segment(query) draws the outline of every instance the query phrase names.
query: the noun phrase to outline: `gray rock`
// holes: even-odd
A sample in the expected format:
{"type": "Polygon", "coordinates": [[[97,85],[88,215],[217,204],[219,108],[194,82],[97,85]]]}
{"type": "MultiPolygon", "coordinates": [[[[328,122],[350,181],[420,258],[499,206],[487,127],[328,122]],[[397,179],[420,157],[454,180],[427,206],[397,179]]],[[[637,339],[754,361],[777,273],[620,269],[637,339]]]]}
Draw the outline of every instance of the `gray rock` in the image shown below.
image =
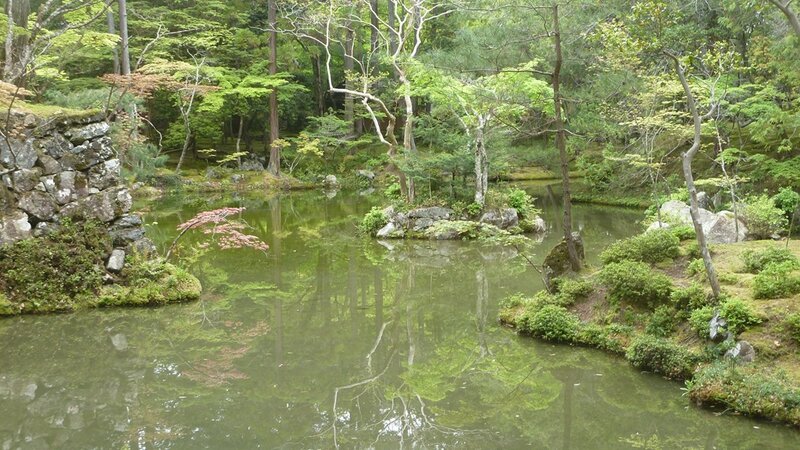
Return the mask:
{"type": "Polygon", "coordinates": [[[34,167],[38,159],[38,155],[33,146],[33,139],[29,139],[24,142],[16,139],[9,139],[11,146],[10,150],[5,139],[0,139],[0,163],[8,167],[15,167],[21,169],[30,169],[34,167]]]}
{"type": "Polygon", "coordinates": [[[153,255],[157,252],[157,248],[153,241],[146,237],[143,237],[131,243],[126,247],[126,252],[130,254],[137,254],[147,256],[153,255]]]}
{"type": "Polygon", "coordinates": [[[91,168],[88,175],[89,187],[103,190],[118,184],[121,182],[121,164],[119,159],[111,159],[101,164],[96,165],[91,168]]]}
{"type": "Polygon", "coordinates": [[[264,164],[259,161],[255,159],[248,159],[241,162],[240,170],[247,171],[264,171],[265,169],[264,164]]]}
{"type": "Polygon", "coordinates": [[[539,216],[536,216],[533,221],[533,227],[532,232],[542,234],[540,233],[545,233],[547,230],[546,224],[543,218],[539,216]]]}
{"type": "Polygon", "coordinates": [[[714,220],[703,225],[703,231],[709,243],[715,244],[741,242],[745,240],[747,236],[747,228],[740,220],[738,223],[738,236],[737,231],[736,222],[732,216],[721,212],[715,216],[714,220]]]}
{"type": "Polygon", "coordinates": [[[114,222],[114,226],[126,228],[131,227],[139,227],[143,225],[143,220],[141,216],[137,214],[126,214],[114,222]]]}
{"type": "Polygon", "coordinates": [[[38,147],[42,150],[43,153],[57,160],[68,154],[73,147],[73,145],[59,133],[52,133],[52,134],[42,139],[37,140],[38,147]]]}
{"type": "Polygon", "coordinates": [[[72,143],[79,144],[95,138],[104,136],[109,132],[110,128],[109,124],[105,122],[98,122],[96,123],[92,123],[79,128],[73,128],[64,133],[67,138],[69,138],[72,143]]]}
{"type": "Polygon", "coordinates": [[[111,254],[106,265],[106,269],[110,272],[117,273],[121,271],[124,266],[125,258],[125,251],[121,249],[114,249],[111,254]]]}
{"type": "Polygon", "coordinates": [[[389,222],[382,228],[376,233],[376,237],[381,238],[400,238],[404,237],[405,233],[403,229],[393,222],[389,222]]]}
{"type": "Polygon", "coordinates": [[[125,246],[143,239],[145,235],[142,218],[135,214],[127,214],[118,219],[109,227],[109,231],[115,246],[125,246]]]}
{"type": "Polygon", "coordinates": [[[32,169],[21,169],[11,173],[13,189],[18,192],[26,192],[32,190],[40,181],[41,173],[41,169],[37,168],[32,169]]]}
{"type": "Polygon", "coordinates": [[[431,219],[435,221],[442,220],[449,220],[453,212],[451,209],[440,207],[429,207],[425,208],[419,208],[409,211],[406,215],[409,219],[413,219],[426,218],[431,219]]]}
{"type": "Polygon", "coordinates": [[[11,243],[31,237],[31,225],[28,219],[28,215],[21,211],[15,210],[4,213],[0,211],[0,245],[11,243]]]}
{"type": "Polygon", "coordinates": [[[55,175],[49,175],[47,176],[42,176],[39,180],[43,187],[45,192],[47,192],[51,194],[55,194],[57,190],[55,179],[55,175]]]}
{"type": "Polygon", "coordinates": [[[57,208],[56,202],[53,197],[45,192],[37,191],[35,190],[21,194],[19,200],[18,207],[40,221],[48,221],[54,218],[57,208]]]}
{"type": "Polygon", "coordinates": [[[123,215],[129,211],[132,205],[132,199],[126,188],[114,188],[90,196],[81,201],[82,212],[86,218],[94,218],[104,222],[109,222],[123,215]]]}
{"type": "Polygon", "coordinates": [[[328,175],[324,178],[323,182],[323,186],[327,188],[335,188],[339,185],[337,177],[334,175],[328,175]]]}
{"type": "Polygon", "coordinates": [[[737,362],[741,364],[746,364],[751,363],[755,361],[756,355],[755,351],[751,344],[746,341],[738,341],[734,347],[730,349],[725,353],[725,357],[733,359],[737,362]]]}
{"type": "Polygon", "coordinates": [[[700,208],[707,209],[711,206],[711,202],[709,197],[707,193],[702,191],[701,192],[697,192],[697,197],[698,205],[700,208]]]}
{"type": "Polygon", "coordinates": [[[721,317],[720,312],[716,310],[713,317],[709,322],[709,337],[712,341],[717,342],[721,342],[727,339],[732,338],[731,333],[727,329],[727,322],[725,318],[721,317]]]}
{"type": "Polygon", "coordinates": [[[72,191],[69,189],[59,189],[53,193],[54,198],[58,204],[62,206],[67,204],[72,198],[72,191]]]}
{"type": "Polygon", "coordinates": [[[367,170],[358,170],[357,172],[357,176],[361,178],[363,178],[371,182],[375,179],[376,176],[374,172],[367,170]]]}
{"type": "Polygon", "coordinates": [[[32,128],[36,127],[37,123],[37,117],[32,114],[26,114],[23,120],[23,125],[27,128],[32,128]]]}
{"type": "Polygon", "coordinates": [[[54,158],[45,153],[39,155],[38,163],[42,170],[44,175],[52,175],[61,172],[62,168],[58,161],[54,158]]]}
{"type": "Polygon", "coordinates": [[[660,229],[667,229],[671,227],[670,223],[655,221],[657,222],[654,222],[647,228],[645,232],[648,232],[660,229]]]}
{"type": "Polygon", "coordinates": [[[427,218],[420,218],[415,220],[413,228],[413,231],[417,231],[417,232],[426,230],[430,227],[435,223],[433,219],[427,218]]]}
{"type": "Polygon", "coordinates": [[[51,222],[39,222],[36,226],[33,231],[33,237],[40,237],[45,236],[57,230],[58,228],[58,224],[51,222]]]}
{"type": "Polygon", "coordinates": [[[499,210],[485,212],[479,221],[482,223],[487,223],[495,226],[501,229],[506,229],[514,227],[519,224],[519,217],[516,209],[510,208],[506,208],[499,210]]]}
{"type": "Polygon", "coordinates": [[[74,147],[60,159],[61,166],[67,170],[77,170],[81,171],[108,160],[115,156],[115,153],[110,138],[104,137],[94,141],[85,143],[81,145],[74,147]]]}
{"type": "Polygon", "coordinates": [[[231,177],[231,182],[235,184],[237,184],[242,182],[245,180],[245,176],[242,174],[233,174],[231,177]]]}

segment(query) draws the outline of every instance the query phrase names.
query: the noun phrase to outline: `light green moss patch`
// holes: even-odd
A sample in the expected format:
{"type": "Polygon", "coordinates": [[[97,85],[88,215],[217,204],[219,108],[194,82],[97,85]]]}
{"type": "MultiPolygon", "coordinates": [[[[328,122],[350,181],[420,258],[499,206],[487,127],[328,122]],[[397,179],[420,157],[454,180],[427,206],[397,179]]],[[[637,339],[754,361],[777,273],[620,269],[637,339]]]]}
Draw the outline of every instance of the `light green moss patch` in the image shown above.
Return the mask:
{"type": "Polygon", "coordinates": [[[126,279],[125,284],[108,286],[102,288],[97,298],[91,304],[95,307],[124,306],[156,306],[198,300],[202,289],[199,280],[183,269],[161,260],[148,261],[135,263],[123,273],[126,279]]]}

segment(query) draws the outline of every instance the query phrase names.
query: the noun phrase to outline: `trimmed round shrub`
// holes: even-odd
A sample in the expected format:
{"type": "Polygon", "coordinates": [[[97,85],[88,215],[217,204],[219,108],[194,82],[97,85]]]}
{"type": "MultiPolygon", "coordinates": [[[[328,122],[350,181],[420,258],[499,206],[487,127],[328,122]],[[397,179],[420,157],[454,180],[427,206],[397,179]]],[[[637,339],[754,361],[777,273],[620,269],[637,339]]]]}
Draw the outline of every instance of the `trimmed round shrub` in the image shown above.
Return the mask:
{"type": "Polygon", "coordinates": [[[797,257],[793,255],[791,251],[782,247],[773,246],[760,250],[748,250],[742,253],[741,258],[745,266],[747,272],[756,274],[763,270],[768,265],[774,263],[790,263],[796,268],[800,268],[800,262],[797,257]]]}
{"type": "Polygon", "coordinates": [[[680,240],[669,229],[661,229],[651,231],[626,239],[614,243],[601,253],[600,257],[604,264],[620,262],[626,260],[648,262],[646,263],[654,264],[664,260],[675,258],[680,255],[680,240]]]}
{"type": "Polygon", "coordinates": [[[594,289],[591,283],[582,279],[560,278],[555,281],[555,288],[558,294],[557,295],[562,299],[561,304],[566,306],[573,304],[580,299],[584,299],[592,293],[594,289]]]}
{"type": "Polygon", "coordinates": [[[676,344],[666,339],[643,335],[632,342],[626,353],[626,357],[634,367],[678,379],[686,379],[691,377],[698,359],[684,347],[676,344]]]}
{"type": "Polygon", "coordinates": [[[800,275],[796,273],[797,267],[796,263],[789,261],[778,263],[770,263],[760,272],[754,277],[753,284],[753,293],[755,298],[760,299],[772,299],[789,297],[794,295],[800,293],[800,275]]]}
{"type": "Polygon", "coordinates": [[[526,312],[521,318],[518,325],[520,331],[548,340],[560,342],[572,342],[576,340],[581,323],[580,319],[565,308],[561,306],[547,304],[538,309],[526,312]]]}
{"type": "Polygon", "coordinates": [[[788,225],[788,220],[783,210],[777,207],[772,199],[766,195],[762,195],[750,197],[746,201],[743,210],[743,218],[747,226],[749,234],[756,239],[769,239],[772,235],[783,233],[788,225]]]}
{"type": "Polygon", "coordinates": [[[696,233],[694,227],[691,225],[677,225],[667,229],[671,233],[681,241],[685,241],[692,240],[696,238],[696,233]]]}
{"type": "Polygon", "coordinates": [[[672,280],[667,276],[650,268],[646,263],[634,261],[621,261],[623,262],[608,264],[601,270],[600,277],[604,285],[609,288],[610,299],[616,301],[625,301],[642,305],[656,305],[668,301],[672,291],[672,280]]]}
{"type": "Polygon", "coordinates": [[[735,298],[730,298],[723,301],[720,306],[720,315],[725,318],[728,324],[728,330],[736,335],[762,322],[761,318],[742,300],[735,298]]]}

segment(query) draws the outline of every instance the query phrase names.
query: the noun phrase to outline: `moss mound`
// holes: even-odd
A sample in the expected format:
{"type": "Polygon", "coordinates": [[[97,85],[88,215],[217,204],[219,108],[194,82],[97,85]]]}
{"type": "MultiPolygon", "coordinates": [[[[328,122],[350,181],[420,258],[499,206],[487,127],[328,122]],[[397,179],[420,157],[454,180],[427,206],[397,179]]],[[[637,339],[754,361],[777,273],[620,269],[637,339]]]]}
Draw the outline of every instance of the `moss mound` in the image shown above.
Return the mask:
{"type": "Polygon", "coordinates": [[[90,303],[94,306],[98,307],[121,306],[154,306],[198,300],[202,289],[199,280],[184,270],[162,260],[150,260],[135,263],[127,266],[122,272],[124,283],[103,287],[96,299],[90,303]]]}

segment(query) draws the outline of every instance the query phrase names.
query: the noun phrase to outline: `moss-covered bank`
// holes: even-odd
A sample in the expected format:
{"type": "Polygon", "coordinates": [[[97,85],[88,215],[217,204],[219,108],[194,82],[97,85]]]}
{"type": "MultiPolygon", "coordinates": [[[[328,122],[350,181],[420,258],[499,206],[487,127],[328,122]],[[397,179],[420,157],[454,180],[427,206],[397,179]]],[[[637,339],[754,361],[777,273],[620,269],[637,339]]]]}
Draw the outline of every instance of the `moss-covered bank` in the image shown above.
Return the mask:
{"type": "Polygon", "coordinates": [[[34,314],[72,311],[83,308],[110,306],[128,306],[159,305],[198,299],[202,287],[197,279],[184,270],[160,259],[150,259],[142,255],[135,254],[126,259],[126,264],[119,273],[106,272],[106,260],[111,250],[111,238],[105,225],[92,221],[73,223],[64,221],[58,230],[40,238],[22,240],[12,244],[0,246],[0,315],[34,314]]]}
{"type": "Polygon", "coordinates": [[[691,229],[656,230],[612,245],[601,256],[603,267],[587,269],[580,278],[558,280],[552,293],[542,291],[532,297],[516,296],[505,300],[500,313],[500,321],[523,334],[550,341],[594,347],[622,355],[635,367],[686,382],[689,398],[696,404],[800,426],[800,243],[793,242],[785,249],[785,242],[756,241],[714,246],[712,252],[725,294],[718,300],[709,296],[691,229]],[[716,312],[726,320],[731,339],[714,342],[709,337],[709,323],[716,312]],[[752,345],[756,357],[732,357],[728,350],[743,341],[752,345]]]}

